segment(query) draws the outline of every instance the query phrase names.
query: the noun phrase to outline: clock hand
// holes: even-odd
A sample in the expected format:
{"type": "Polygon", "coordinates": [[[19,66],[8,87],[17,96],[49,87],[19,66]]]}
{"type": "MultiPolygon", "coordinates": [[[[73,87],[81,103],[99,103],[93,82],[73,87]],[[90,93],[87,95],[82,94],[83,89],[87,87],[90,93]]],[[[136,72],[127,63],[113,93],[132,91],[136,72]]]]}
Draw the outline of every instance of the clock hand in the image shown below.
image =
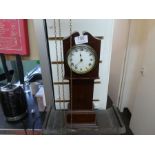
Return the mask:
{"type": "Polygon", "coordinates": [[[80,60],[75,66],[78,66],[81,62],[80,60]]]}
{"type": "Polygon", "coordinates": [[[75,66],[77,67],[83,60],[84,59],[80,59],[80,60],[75,66]]]}

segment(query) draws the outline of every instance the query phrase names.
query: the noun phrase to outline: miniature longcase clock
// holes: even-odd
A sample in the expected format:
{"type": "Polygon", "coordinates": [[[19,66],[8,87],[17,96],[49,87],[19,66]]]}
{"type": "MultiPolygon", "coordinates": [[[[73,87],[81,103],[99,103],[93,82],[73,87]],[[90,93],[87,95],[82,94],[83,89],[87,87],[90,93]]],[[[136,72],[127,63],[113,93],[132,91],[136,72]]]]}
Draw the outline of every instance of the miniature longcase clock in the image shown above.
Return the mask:
{"type": "Polygon", "coordinates": [[[96,123],[96,117],[93,106],[93,98],[94,84],[94,80],[99,78],[99,70],[100,50],[101,40],[94,37],[89,33],[85,31],[81,37],[77,31],[70,36],[69,37],[64,39],[63,42],[64,65],[65,73],[64,77],[69,80],[70,92],[70,101],[66,118],[68,124],[77,125],[95,125],[96,123]]]}

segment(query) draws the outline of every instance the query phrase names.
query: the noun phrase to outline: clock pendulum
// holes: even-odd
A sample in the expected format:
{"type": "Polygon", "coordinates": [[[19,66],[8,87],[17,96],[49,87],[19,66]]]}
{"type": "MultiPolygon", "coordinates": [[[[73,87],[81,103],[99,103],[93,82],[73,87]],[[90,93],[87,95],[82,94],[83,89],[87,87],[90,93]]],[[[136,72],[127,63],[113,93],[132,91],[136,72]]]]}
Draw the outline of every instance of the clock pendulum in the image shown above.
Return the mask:
{"type": "Polygon", "coordinates": [[[92,102],[93,98],[94,84],[94,80],[99,78],[99,68],[100,50],[101,40],[98,39],[94,37],[89,33],[87,32],[83,33],[83,36],[87,36],[88,40],[87,42],[79,44],[76,44],[75,39],[75,38],[80,36],[81,35],[77,32],[72,33],[74,34],[70,34],[70,36],[64,39],[63,38],[63,43],[64,65],[64,78],[69,80],[70,90],[70,102],[68,107],[68,111],[66,117],[67,123],[73,125],[77,126],[82,125],[96,125],[96,117],[92,102]]]}

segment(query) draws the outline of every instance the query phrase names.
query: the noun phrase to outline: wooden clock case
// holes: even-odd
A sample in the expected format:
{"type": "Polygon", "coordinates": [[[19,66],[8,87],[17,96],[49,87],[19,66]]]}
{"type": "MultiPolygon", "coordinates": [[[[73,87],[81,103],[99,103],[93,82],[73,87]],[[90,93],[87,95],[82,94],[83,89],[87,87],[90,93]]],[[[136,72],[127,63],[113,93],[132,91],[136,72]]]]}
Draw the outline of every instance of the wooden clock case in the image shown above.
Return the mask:
{"type": "Polygon", "coordinates": [[[68,111],[66,117],[67,122],[68,124],[77,125],[95,125],[96,123],[96,117],[93,106],[93,102],[94,80],[99,78],[99,66],[100,54],[100,50],[101,40],[94,37],[89,33],[84,31],[83,35],[87,35],[88,37],[88,43],[84,43],[90,46],[93,48],[97,55],[95,67],[89,72],[85,74],[77,74],[71,71],[67,63],[67,54],[70,48],[74,46],[76,46],[74,39],[75,37],[80,36],[79,32],[76,32],[67,38],[63,39],[63,45],[64,65],[64,70],[65,70],[64,74],[64,78],[68,80],[69,80],[70,92],[71,103],[69,103],[68,111]]]}

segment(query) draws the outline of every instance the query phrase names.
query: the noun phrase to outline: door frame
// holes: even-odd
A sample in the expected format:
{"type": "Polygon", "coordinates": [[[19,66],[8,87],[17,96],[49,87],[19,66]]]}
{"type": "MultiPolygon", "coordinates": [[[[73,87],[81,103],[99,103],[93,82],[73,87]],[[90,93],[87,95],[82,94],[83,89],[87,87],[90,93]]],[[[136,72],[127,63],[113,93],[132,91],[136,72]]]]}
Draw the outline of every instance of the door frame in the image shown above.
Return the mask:
{"type": "Polygon", "coordinates": [[[126,50],[125,50],[123,62],[121,75],[119,87],[118,94],[117,103],[116,101],[117,105],[116,106],[118,107],[121,112],[123,112],[124,108],[127,106],[127,101],[125,95],[126,97],[126,87],[125,83],[126,83],[127,70],[129,63],[129,47],[128,49],[130,36],[131,28],[131,20],[129,20],[129,25],[128,34],[127,43],[126,50]],[[125,100],[126,102],[124,102],[125,100]]]}
{"type": "Polygon", "coordinates": [[[46,21],[45,19],[36,19],[34,20],[33,21],[34,26],[36,37],[36,38],[38,45],[40,62],[42,77],[44,88],[46,102],[47,106],[46,111],[47,115],[46,113],[45,119],[43,124],[43,128],[46,128],[50,113],[51,113],[51,110],[55,110],[55,106],[54,93],[53,84],[52,71],[50,57],[48,38],[47,26],[46,21]],[[44,76],[45,75],[47,76],[44,76]]]}

